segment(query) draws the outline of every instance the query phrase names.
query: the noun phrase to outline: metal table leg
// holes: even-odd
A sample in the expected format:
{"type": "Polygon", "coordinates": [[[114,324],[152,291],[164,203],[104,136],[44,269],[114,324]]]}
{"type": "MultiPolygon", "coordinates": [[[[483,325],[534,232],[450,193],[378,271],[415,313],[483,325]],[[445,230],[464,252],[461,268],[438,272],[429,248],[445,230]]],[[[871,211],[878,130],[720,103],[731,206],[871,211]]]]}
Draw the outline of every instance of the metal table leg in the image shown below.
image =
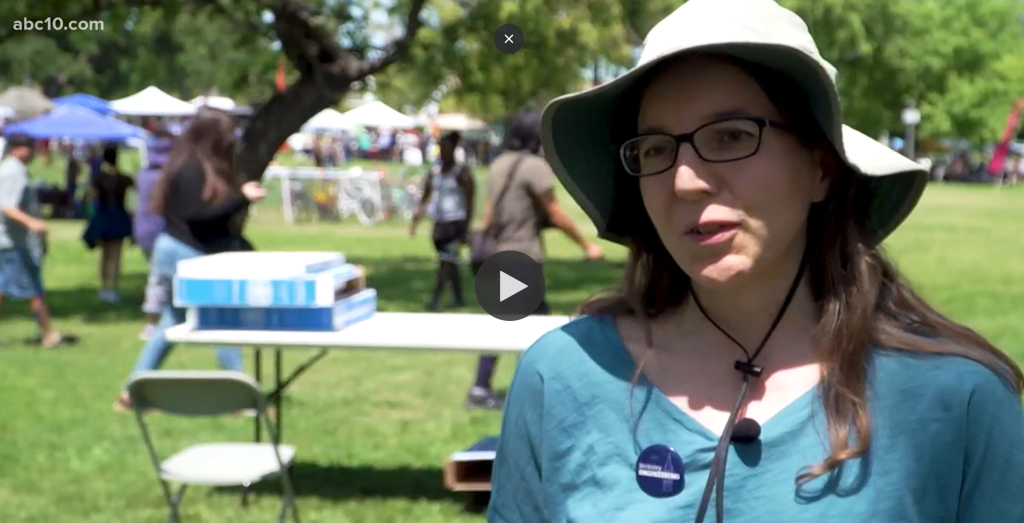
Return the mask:
{"type": "MultiPolygon", "coordinates": [[[[283,393],[277,393],[274,398],[274,404],[276,411],[276,424],[278,437],[278,441],[283,443],[284,439],[283,432],[283,393]]],[[[275,390],[281,391],[282,381],[282,376],[283,356],[280,347],[275,347],[275,390]]]]}
{"type": "MultiPolygon", "coordinates": [[[[260,348],[255,348],[254,353],[254,379],[259,387],[262,381],[262,354],[260,348]]],[[[254,416],[254,441],[258,444],[261,440],[261,435],[260,416],[254,416]]],[[[243,486],[241,494],[241,503],[243,507],[247,507],[250,490],[248,486],[243,486]]]]}
{"type": "MultiPolygon", "coordinates": [[[[254,378],[257,384],[262,388],[262,349],[256,348],[254,356],[255,359],[254,364],[254,378]]],[[[255,417],[254,430],[254,441],[258,443],[261,442],[261,429],[259,417],[255,417]]]]}

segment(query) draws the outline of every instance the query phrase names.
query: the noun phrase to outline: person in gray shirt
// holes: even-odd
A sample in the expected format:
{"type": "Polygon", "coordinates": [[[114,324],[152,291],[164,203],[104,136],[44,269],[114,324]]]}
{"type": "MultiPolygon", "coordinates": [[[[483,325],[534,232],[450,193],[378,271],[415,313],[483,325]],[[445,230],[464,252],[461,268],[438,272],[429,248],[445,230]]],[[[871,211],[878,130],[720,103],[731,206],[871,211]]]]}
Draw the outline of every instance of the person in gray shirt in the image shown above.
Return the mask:
{"type": "Polygon", "coordinates": [[[26,165],[34,156],[34,140],[27,135],[16,134],[9,136],[4,156],[0,162],[0,301],[4,298],[29,300],[31,309],[35,313],[40,331],[40,342],[44,348],[53,348],[72,340],[63,336],[52,327],[49,309],[45,301],[41,272],[41,260],[46,248],[47,225],[40,217],[38,200],[29,179],[26,165]]]}

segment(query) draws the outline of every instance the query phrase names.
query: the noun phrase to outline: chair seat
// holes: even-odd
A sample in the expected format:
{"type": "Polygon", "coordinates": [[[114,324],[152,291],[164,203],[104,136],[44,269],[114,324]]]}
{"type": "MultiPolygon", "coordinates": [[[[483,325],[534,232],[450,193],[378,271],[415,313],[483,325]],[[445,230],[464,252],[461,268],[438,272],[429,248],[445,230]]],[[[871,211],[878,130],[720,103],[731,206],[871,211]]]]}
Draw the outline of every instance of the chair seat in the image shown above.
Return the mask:
{"type": "MultiPolygon", "coordinates": [[[[167,481],[197,485],[222,486],[242,486],[258,482],[268,477],[279,473],[280,469],[271,444],[257,443],[211,443],[192,446],[176,453],[161,464],[161,477],[167,481]]],[[[278,445],[278,451],[286,469],[294,458],[296,448],[286,445],[278,445]]]]}

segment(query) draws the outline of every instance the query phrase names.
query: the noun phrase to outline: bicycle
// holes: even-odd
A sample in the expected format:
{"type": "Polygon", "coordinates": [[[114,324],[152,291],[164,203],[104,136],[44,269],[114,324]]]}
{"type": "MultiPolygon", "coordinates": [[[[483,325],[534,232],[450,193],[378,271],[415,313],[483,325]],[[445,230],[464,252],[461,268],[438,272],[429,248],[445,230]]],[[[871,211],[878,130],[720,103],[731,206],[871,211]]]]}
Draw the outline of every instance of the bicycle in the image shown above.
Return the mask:
{"type": "Polygon", "coordinates": [[[371,226],[383,219],[383,207],[379,187],[379,181],[376,185],[364,175],[339,180],[340,191],[338,191],[337,204],[338,213],[343,220],[355,214],[359,222],[366,226],[371,226]]]}

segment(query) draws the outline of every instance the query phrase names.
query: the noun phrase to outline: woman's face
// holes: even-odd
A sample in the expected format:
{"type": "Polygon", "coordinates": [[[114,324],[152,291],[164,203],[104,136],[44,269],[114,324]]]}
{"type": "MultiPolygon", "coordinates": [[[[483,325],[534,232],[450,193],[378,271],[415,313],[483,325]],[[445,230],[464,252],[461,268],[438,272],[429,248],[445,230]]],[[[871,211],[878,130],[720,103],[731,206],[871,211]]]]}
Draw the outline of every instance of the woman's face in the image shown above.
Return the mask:
{"type": "MultiPolygon", "coordinates": [[[[704,162],[689,144],[680,145],[674,167],[665,172],[640,178],[640,190],[644,204],[661,240],[678,265],[698,285],[724,285],[744,280],[751,275],[772,276],[772,269],[791,270],[791,264],[785,262],[802,256],[808,214],[811,204],[826,197],[828,183],[820,166],[820,155],[806,148],[794,134],[769,126],[763,129],[760,149],[751,157],[725,163],[704,162]]],[[[654,79],[643,95],[638,120],[639,133],[688,134],[704,124],[736,116],[765,118],[772,121],[786,123],[754,79],[736,66],[706,58],[699,58],[673,64],[654,79]]]]}

